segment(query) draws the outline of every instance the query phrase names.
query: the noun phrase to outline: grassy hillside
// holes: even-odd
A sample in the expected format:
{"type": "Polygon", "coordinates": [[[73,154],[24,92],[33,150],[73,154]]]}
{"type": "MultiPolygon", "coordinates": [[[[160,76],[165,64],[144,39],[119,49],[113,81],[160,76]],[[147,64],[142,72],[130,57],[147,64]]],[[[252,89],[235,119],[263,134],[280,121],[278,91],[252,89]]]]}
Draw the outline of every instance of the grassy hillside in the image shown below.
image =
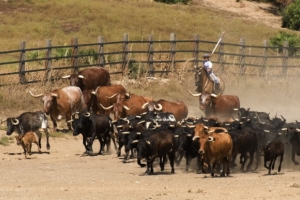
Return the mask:
{"type": "Polygon", "coordinates": [[[251,22],[240,19],[240,17],[231,13],[223,12],[209,9],[195,3],[188,5],[168,5],[147,0],[87,0],[83,1],[75,0],[10,0],[6,2],[0,0],[0,50],[9,50],[19,48],[19,42],[25,40],[28,48],[40,46],[45,46],[45,39],[52,39],[52,44],[56,45],[69,44],[72,37],[77,37],[80,43],[91,43],[97,41],[97,36],[103,36],[106,41],[113,41],[122,40],[124,32],[129,34],[129,40],[139,40],[148,37],[148,34],[153,34],[154,39],[169,39],[170,33],[175,32],[178,39],[187,39],[192,38],[193,34],[199,34],[201,40],[216,41],[223,30],[227,32],[223,41],[233,43],[237,43],[241,37],[246,38],[247,45],[261,45],[263,40],[271,37],[279,31],[265,26],[257,22],[251,22]]]}

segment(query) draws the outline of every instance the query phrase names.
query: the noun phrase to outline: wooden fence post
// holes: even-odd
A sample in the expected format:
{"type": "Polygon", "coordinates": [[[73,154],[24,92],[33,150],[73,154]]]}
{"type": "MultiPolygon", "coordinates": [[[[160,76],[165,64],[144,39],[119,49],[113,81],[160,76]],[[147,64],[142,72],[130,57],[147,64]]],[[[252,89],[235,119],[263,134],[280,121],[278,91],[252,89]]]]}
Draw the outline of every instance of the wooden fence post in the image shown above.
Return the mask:
{"type": "Polygon", "coordinates": [[[153,60],[154,52],[153,52],[154,50],[153,37],[154,36],[150,35],[148,37],[149,44],[148,51],[148,62],[149,66],[148,71],[149,69],[149,75],[150,77],[154,77],[154,73],[153,60]]]}
{"type": "Polygon", "coordinates": [[[283,45],[282,49],[283,47],[283,52],[282,67],[282,71],[285,78],[287,76],[288,68],[288,61],[289,49],[288,51],[289,47],[289,43],[288,41],[284,41],[283,45]]]}
{"type": "MultiPolygon", "coordinates": [[[[52,47],[51,40],[49,39],[46,40],[46,45],[47,49],[45,55],[45,70],[46,68],[45,73],[44,82],[45,82],[50,79],[52,78],[50,77],[49,77],[49,73],[51,69],[52,61],[52,47]]],[[[51,73],[50,75],[51,76],[51,73]]]]}
{"type": "Polygon", "coordinates": [[[240,59],[240,64],[239,62],[240,68],[240,74],[244,75],[245,73],[245,69],[246,71],[245,66],[245,40],[246,39],[242,38],[240,40],[240,46],[241,44],[240,51],[240,56],[241,54],[240,59]]]}
{"type": "Polygon", "coordinates": [[[264,74],[265,75],[266,68],[268,55],[268,45],[267,40],[264,40],[263,45],[264,46],[263,55],[262,65],[261,72],[260,74],[264,74]]]}
{"type": "Polygon", "coordinates": [[[173,69],[175,65],[176,46],[176,35],[175,33],[171,33],[170,38],[171,43],[170,58],[170,65],[168,70],[169,72],[171,65],[173,69]]]}
{"type": "Polygon", "coordinates": [[[129,41],[128,36],[128,34],[124,34],[123,39],[124,43],[123,48],[122,63],[122,67],[123,73],[128,62],[128,39],[129,41]]]}
{"type": "Polygon", "coordinates": [[[220,45],[219,52],[218,61],[221,71],[222,72],[224,72],[225,71],[224,66],[224,45],[222,41],[221,40],[220,45]]]}
{"type": "Polygon", "coordinates": [[[25,72],[26,71],[25,68],[26,52],[26,41],[22,41],[20,44],[20,48],[21,52],[20,50],[19,69],[19,83],[23,84],[26,83],[25,72]]]}
{"type": "Polygon", "coordinates": [[[78,39],[76,38],[72,38],[71,42],[73,47],[72,52],[72,58],[71,62],[73,69],[73,73],[74,73],[78,72],[78,55],[79,51],[78,48],[79,50],[78,43],[78,39]]]}
{"type": "Polygon", "coordinates": [[[98,52],[99,56],[98,55],[97,63],[100,67],[104,67],[104,54],[103,56],[104,50],[104,40],[102,36],[98,36],[98,40],[99,46],[98,52]]]}
{"type": "Polygon", "coordinates": [[[193,68],[195,65],[197,69],[199,66],[199,35],[195,34],[197,35],[194,35],[195,44],[194,46],[193,59],[194,57],[193,68]]]}

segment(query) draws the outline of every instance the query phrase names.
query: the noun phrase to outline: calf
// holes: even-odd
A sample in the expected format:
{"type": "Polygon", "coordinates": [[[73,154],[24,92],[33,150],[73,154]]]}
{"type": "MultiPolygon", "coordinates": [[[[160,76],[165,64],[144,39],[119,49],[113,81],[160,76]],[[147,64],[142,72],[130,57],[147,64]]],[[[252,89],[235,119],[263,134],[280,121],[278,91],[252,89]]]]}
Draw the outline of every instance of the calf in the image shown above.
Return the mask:
{"type": "Polygon", "coordinates": [[[20,135],[15,136],[17,143],[17,145],[22,145],[24,152],[25,157],[27,160],[27,154],[31,155],[31,151],[32,143],[33,143],[37,144],[38,148],[38,151],[41,152],[37,138],[37,136],[34,132],[30,131],[32,132],[28,132],[23,135],[19,134],[20,135]]]}
{"type": "Polygon", "coordinates": [[[271,173],[271,169],[274,169],[275,162],[278,156],[279,157],[280,155],[280,163],[278,168],[278,172],[282,171],[281,170],[281,165],[283,160],[284,152],[284,144],[280,141],[273,141],[263,148],[264,156],[264,167],[268,169],[269,170],[268,172],[269,176],[271,173]],[[267,162],[270,161],[269,166],[267,166],[267,162]]]}

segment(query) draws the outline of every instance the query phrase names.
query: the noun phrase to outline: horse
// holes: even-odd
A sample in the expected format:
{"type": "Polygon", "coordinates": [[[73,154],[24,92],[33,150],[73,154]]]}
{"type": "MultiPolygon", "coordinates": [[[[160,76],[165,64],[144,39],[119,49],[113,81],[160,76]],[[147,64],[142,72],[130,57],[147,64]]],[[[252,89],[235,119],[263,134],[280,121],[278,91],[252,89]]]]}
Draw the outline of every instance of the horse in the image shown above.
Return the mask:
{"type": "Polygon", "coordinates": [[[205,67],[201,67],[197,69],[196,68],[195,77],[195,83],[197,87],[196,91],[199,93],[208,92],[206,93],[216,94],[218,95],[223,93],[225,89],[225,83],[223,79],[219,77],[218,77],[220,81],[220,86],[218,92],[217,90],[214,81],[212,80],[211,79],[208,74],[204,68],[205,67]]]}

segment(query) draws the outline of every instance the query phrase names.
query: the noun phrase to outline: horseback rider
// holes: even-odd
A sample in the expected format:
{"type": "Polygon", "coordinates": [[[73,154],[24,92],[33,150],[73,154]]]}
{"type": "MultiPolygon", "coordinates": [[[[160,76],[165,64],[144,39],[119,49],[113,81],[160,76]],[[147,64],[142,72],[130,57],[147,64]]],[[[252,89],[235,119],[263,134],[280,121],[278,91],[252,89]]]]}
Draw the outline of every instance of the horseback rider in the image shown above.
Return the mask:
{"type": "Polygon", "coordinates": [[[212,63],[209,59],[210,59],[210,55],[208,54],[204,54],[203,57],[204,61],[203,62],[203,66],[206,71],[210,77],[214,82],[215,83],[215,87],[216,91],[219,91],[220,89],[220,81],[218,77],[214,74],[212,68],[213,64],[212,63]]]}

